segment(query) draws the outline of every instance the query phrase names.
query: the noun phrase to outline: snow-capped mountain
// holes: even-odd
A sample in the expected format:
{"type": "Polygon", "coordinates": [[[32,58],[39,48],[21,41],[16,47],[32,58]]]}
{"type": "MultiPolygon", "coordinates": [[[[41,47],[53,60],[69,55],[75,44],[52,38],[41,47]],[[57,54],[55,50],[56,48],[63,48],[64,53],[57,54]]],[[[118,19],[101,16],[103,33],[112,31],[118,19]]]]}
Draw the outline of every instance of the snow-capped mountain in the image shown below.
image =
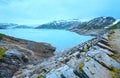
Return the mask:
{"type": "Polygon", "coordinates": [[[63,20],[55,21],[45,24],[40,25],[37,27],[35,28],[40,29],[68,29],[74,26],[74,27],[80,25],[81,23],[81,21],[79,20],[74,20],[76,19],[72,20],[63,20]]]}
{"type": "Polygon", "coordinates": [[[32,28],[32,27],[24,25],[20,25],[11,23],[0,23],[0,29],[9,29],[22,28],[32,28]]]}
{"type": "Polygon", "coordinates": [[[83,22],[82,22],[79,20],[66,20],[68,21],[65,20],[55,21],[48,23],[40,25],[37,27],[35,28],[40,29],[77,29],[75,28],[80,29],[103,29],[108,27],[113,24],[116,24],[114,23],[119,21],[112,17],[97,17],[99,18],[95,18],[89,21],[83,22]]]}

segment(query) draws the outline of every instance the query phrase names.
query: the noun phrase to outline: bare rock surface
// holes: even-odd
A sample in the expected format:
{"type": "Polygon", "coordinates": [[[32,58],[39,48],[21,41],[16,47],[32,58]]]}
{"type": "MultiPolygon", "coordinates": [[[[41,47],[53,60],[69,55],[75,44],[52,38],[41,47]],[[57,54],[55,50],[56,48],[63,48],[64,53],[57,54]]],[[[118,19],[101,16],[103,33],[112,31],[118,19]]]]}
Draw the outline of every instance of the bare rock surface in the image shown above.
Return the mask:
{"type": "Polygon", "coordinates": [[[21,71],[19,70],[18,72],[20,73],[15,73],[13,77],[14,78],[21,78],[19,77],[28,78],[34,78],[38,77],[49,78],[114,78],[114,76],[118,76],[116,77],[119,78],[119,73],[120,63],[118,63],[114,58],[110,57],[116,53],[114,51],[109,44],[108,39],[108,35],[110,34],[106,34],[103,36],[95,38],[83,43],[76,46],[70,49],[63,52],[59,55],[56,55],[45,61],[39,64],[35,65],[31,66],[33,67],[28,67],[28,68],[21,71]],[[119,71],[114,71],[115,69],[119,71]]]}
{"type": "Polygon", "coordinates": [[[4,35],[1,37],[0,38],[0,52],[4,52],[4,54],[0,56],[2,56],[4,58],[0,58],[0,78],[11,78],[14,74],[17,71],[21,69],[23,70],[28,67],[30,67],[29,64],[35,64],[39,63],[52,56],[53,56],[53,52],[55,51],[55,47],[53,47],[49,44],[45,43],[39,43],[31,41],[30,41],[19,39],[12,37],[4,35]]]}

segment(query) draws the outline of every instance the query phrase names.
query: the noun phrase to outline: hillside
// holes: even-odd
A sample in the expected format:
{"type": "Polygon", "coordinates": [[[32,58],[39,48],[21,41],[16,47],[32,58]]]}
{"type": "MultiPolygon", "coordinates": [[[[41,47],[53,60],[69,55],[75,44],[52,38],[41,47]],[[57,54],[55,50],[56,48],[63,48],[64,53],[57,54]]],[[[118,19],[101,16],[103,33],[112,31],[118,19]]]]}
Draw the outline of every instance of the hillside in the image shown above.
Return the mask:
{"type": "Polygon", "coordinates": [[[109,36],[109,40],[110,38],[109,42],[112,48],[117,52],[119,52],[114,56],[113,56],[119,63],[120,61],[120,36],[119,32],[120,34],[120,29],[115,29],[113,33],[109,36]]]}
{"type": "Polygon", "coordinates": [[[49,23],[43,24],[35,28],[38,29],[69,29],[76,26],[80,25],[82,23],[78,20],[73,20],[69,21],[68,19],[68,21],[64,20],[59,20],[61,21],[54,21],[49,23]]]}
{"type": "Polygon", "coordinates": [[[15,72],[19,70],[21,68],[26,68],[26,65],[33,64],[37,64],[50,57],[54,55],[53,52],[55,51],[55,47],[53,47],[49,44],[45,43],[39,43],[31,41],[20,39],[4,35],[5,34],[0,34],[0,73],[1,71],[0,76],[0,78],[11,78],[15,72]]]}

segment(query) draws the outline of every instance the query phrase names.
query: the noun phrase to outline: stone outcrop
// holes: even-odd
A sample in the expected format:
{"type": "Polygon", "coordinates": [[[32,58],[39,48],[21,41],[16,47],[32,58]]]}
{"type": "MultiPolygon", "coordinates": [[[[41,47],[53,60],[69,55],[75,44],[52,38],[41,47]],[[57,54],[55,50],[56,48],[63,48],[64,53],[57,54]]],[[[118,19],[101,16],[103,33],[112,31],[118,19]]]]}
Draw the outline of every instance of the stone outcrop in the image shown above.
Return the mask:
{"type": "Polygon", "coordinates": [[[12,37],[4,35],[3,34],[0,38],[0,49],[1,47],[0,52],[4,55],[1,55],[0,62],[0,78],[11,78],[15,72],[19,70],[19,69],[23,69],[27,68],[26,66],[30,64],[35,64],[39,63],[52,56],[53,56],[53,52],[55,51],[55,47],[53,47],[49,44],[45,43],[39,43],[31,41],[23,40],[24,39],[19,39],[12,37]]]}
{"type": "Polygon", "coordinates": [[[52,56],[54,51],[55,51],[56,48],[51,46],[50,44],[46,43],[40,43],[32,41],[25,40],[12,37],[8,36],[4,36],[0,41],[0,46],[3,46],[8,48],[9,49],[16,49],[22,51],[24,52],[22,53],[25,53],[29,55],[30,54],[34,54],[36,56],[40,56],[47,57],[52,56]]]}
{"type": "Polygon", "coordinates": [[[115,78],[113,77],[119,78],[120,68],[120,64],[114,59],[111,56],[115,54],[114,50],[111,47],[108,42],[108,37],[109,33],[107,33],[103,35],[88,41],[84,43],[78,45],[68,50],[67,50],[60,54],[50,58],[50,59],[39,64],[34,66],[35,65],[27,66],[27,69],[21,70],[20,70],[14,74],[13,78],[47,78],[115,78]]]}
{"type": "Polygon", "coordinates": [[[26,65],[29,59],[23,54],[16,50],[14,50],[10,49],[12,50],[7,50],[5,55],[7,56],[3,57],[5,58],[0,61],[1,65],[0,63],[0,69],[1,73],[0,74],[0,78],[11,78],[16,71],[21,67],[25,66],[25,63],[26,65]]]}

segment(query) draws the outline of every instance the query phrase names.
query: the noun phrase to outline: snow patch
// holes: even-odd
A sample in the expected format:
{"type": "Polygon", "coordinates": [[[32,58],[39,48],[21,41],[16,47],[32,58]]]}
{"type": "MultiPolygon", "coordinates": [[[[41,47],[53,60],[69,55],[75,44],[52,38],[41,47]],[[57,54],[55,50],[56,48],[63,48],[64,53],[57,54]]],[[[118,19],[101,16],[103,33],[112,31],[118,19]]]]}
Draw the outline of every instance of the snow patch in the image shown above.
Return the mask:
{"type": "Polygon", "coordinates": [[[119,21],[120,23],[120,19],[118,19],[110,25],[106,27],[104,27],[105,29],[109,28],[114,25],[118,23],[119,21]]]}

